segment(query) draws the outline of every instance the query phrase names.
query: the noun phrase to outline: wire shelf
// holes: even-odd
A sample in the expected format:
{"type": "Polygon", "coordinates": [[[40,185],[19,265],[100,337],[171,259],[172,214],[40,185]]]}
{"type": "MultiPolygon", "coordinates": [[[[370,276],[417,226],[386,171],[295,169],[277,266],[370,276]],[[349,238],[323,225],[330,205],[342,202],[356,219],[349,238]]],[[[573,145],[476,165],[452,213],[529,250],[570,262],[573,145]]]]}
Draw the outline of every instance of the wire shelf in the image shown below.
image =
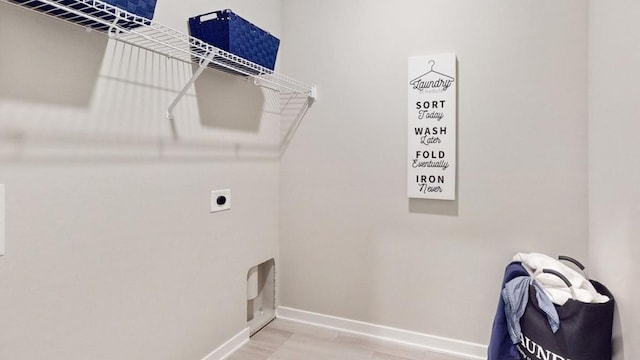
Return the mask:
{"type": "Polygon", "coordinates": [[[315,87],[276,72],[213,46],[196,38],[156,22],[123,10],[117,7],[98,0],[0,0],[2,2],[22,7],[90,29],[104,33],[114,39],[188,63],[197,62],[205,66],[249,77],[258,85],[300,94],[308,96],[311,102],[315,100],[315,87]]]}

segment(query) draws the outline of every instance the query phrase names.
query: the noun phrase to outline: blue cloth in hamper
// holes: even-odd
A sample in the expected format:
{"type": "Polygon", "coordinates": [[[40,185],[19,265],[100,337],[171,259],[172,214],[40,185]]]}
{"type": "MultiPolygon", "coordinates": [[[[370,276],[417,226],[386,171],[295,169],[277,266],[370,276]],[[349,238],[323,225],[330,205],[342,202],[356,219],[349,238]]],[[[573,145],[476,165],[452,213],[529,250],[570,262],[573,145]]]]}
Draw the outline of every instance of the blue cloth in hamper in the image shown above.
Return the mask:
{"type": "MultiPolygon", "coordinates": [[[[500,293],[499,302],[493,323],[490,341],[488,349],[488,356],[487,360],[521,360],[516,347],[512,342],[509,333],[507,321],[504,309],[505,303],[500,293]]],[[[512,262],[506,267],[502,287],[507,283],[517,277],[522,276],[529,276],[529,274],[521,264],[520,262],[512,262]]]]}
{"type": "Polygon", "coordinates": [[[546,314],[548,322],[554,334],[558,331],[560,324],[559,316],[551,300],[546,294],[540,284],[529,276],[519,276],[506,283],[502,291],[502,298],[505,303],[504,311],[507,321],[508,331],[513,344],[517,344],[520,340],[521,334],[520,320],[526,310],[529,299],[529,285],[532,284],[536,291],[536,299],[541,310],[546,314]]]}

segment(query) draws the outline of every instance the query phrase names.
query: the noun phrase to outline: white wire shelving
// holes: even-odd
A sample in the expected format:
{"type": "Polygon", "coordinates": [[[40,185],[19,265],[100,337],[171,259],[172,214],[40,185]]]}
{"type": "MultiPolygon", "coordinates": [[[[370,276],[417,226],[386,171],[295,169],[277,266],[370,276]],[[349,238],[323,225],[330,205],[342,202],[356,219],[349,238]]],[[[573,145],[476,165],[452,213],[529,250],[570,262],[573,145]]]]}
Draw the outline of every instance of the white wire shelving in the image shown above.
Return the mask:
{"type": "Polygon", "coordinates": [[[273,89],[282,93],[307,96],[305,108],[309,106],[316,100],[317,94],[315,87],[276,72],[218,48],[198,39],[164,25],[128,12],[99,0],[0,0],[0,1],[25,8],[72,23],[90,30],[95,30],[107,34],[110,38],[188,63],[199,63],[199,67],[172,103],[168,107],[166,115],[168,119],[173,120],[173,111],[175,107],[206,68],[212,68],[247,77],[257,85],[273,89]]]}

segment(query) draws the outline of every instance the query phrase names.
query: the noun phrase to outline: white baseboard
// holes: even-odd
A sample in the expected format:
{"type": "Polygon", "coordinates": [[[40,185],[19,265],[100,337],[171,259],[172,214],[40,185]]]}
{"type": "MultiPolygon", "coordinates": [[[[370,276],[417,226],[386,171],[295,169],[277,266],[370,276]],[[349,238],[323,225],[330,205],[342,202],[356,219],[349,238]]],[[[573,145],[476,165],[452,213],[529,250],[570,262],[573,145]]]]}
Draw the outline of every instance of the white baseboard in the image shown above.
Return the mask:
{"type": "Polygon", "coordinates": [[[249,341],[250,337],[250,328],[246,328],[213,351],[208,355],[201,360],[223,360],[249,341]]]}
{"type": "Polygon", "coordinates": [[[420,333],[337,317],[321,314],[285,307],[277,307],[277,318],[309,324],[314,326],[318,326],[338,331],[370,337],[385,341],[403,344],[413,346],[434,352],[441,353],[467,359],[482,360],[486,360],[487,356],[487,346],[479,344],[420,333]]]}

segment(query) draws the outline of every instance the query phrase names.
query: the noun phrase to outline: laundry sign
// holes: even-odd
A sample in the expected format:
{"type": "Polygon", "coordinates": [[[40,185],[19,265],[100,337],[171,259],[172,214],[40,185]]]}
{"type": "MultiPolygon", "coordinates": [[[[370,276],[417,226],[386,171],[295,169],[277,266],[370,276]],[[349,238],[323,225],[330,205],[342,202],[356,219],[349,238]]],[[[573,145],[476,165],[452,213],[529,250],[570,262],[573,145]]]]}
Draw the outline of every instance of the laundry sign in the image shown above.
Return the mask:
{"type": "Polygon", "coordinates": [[[457,82],[456,57],[454,53],[424,56],[413,56],[408,58],[408,156],[407,163],[408,185],[407,192],[409,198],[455,200],[456,192],[456,170],[457,82]]]}

